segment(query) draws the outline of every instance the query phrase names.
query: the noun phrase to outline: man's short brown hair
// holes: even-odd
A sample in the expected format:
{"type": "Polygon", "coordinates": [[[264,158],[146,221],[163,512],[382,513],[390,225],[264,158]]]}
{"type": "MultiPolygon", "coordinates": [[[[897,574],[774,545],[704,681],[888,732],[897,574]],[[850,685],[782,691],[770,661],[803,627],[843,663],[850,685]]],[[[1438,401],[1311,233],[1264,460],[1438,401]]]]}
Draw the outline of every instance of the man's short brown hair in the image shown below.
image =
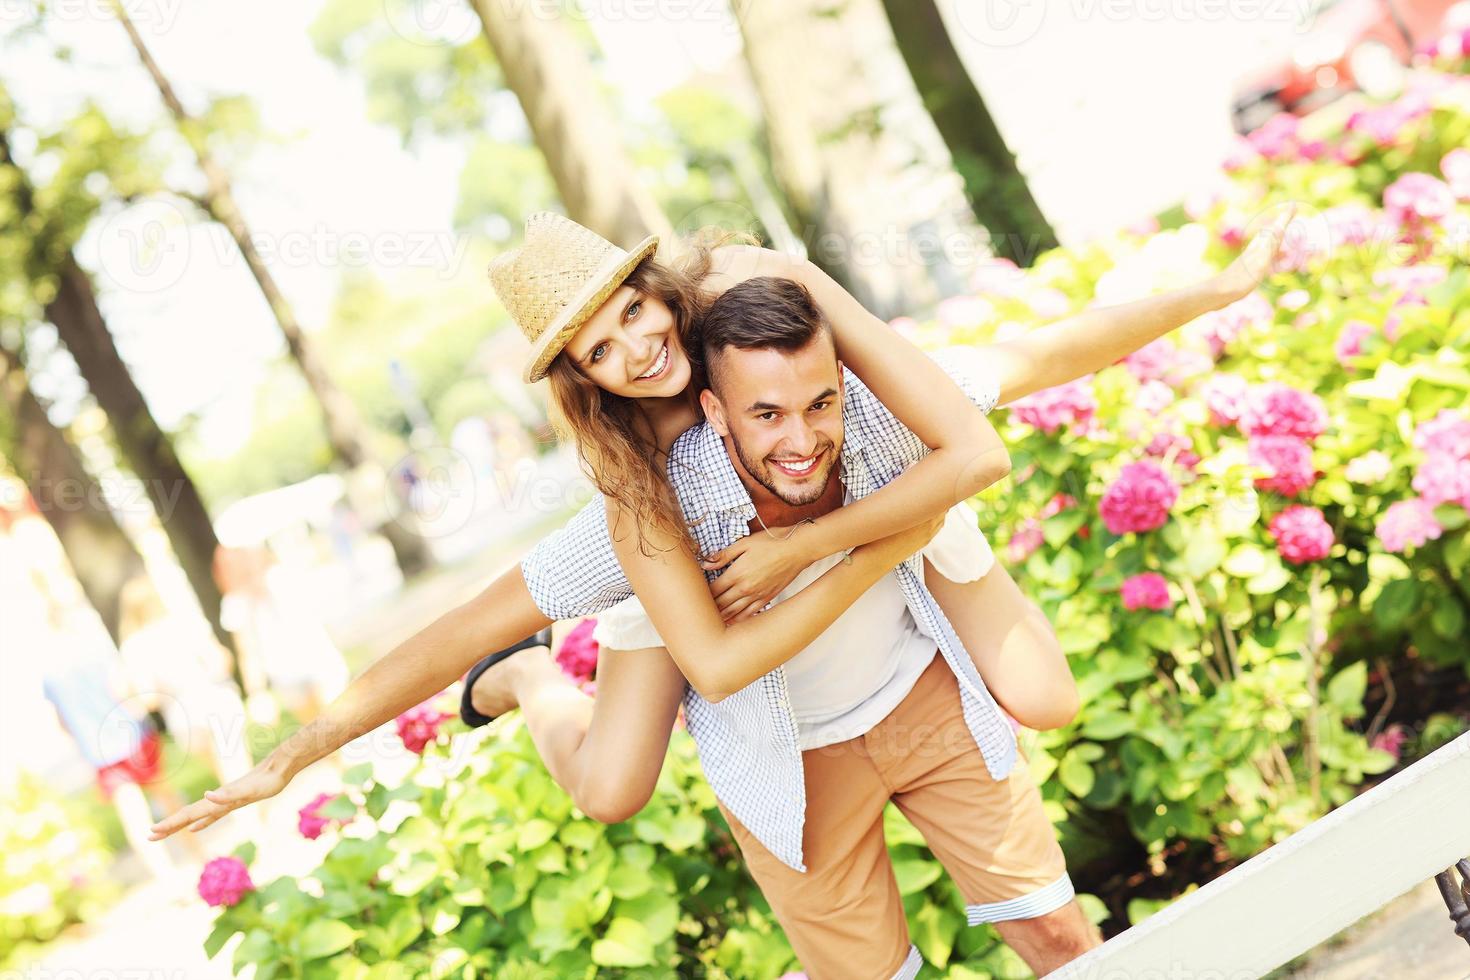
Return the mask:
{"type": "Polygon", "coordinates": [[[717,389],[719,364],[726,349],[753,350],[772,349],[790,353],[803,349],[820,335],[830,336],[830,327],[807,288],[799,282],[788,278],[767,276],[748,279],[729,288],[709,306],[701,326],[703,366],[711,388],[717,389]]]}

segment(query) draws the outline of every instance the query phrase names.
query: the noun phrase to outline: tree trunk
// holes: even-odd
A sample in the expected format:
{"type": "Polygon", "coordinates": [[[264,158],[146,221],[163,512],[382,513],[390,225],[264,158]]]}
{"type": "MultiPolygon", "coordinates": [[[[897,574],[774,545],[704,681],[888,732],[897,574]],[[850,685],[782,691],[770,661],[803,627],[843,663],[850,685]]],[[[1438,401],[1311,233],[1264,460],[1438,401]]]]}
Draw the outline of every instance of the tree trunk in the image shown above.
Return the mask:
{"type": "Polygon", "coordinates": [[[100,486],[84,467],[66,435],[52,423],[29,387],[24,372],[8,353],[0,348],[0,399],[14,424],[3,450],[58,538],[80,584],[115,643],[119,643],[120,597],[124,584],[147,569],[142,558],[106,503],[100,486]]]}
{"type": "MultiPolygon", "coordinates": [[[[210,153],[201,127],[188,113],[119,2],[112,6],[180,131],[193,150],[207,182],[202,202],[212,217],[229,231],[271,310],[291,354],[322,409],[330,445],[336,457],[351,470],[367,467],[382,472],[367,444],[364,426],[351,400],[334,384],[314,345],[307,339],[291,307],[254,243],[251,232],[235,200],[229,175],[210,153]]],[[[423,570],[431,563],[427,545],[410,510],[390,519],[379,529],[391,543],[399,566],[405,577],[423,570]]]]}
{"type": "Polygon", "coordinates": [[[233,640],[219,624],[221,595],[212,575],[212,562],[218,543],[210,517],[194,484],[178,459],[168,437],[158,425],[119,354],[104,321],[87,275],[69,253],[58,273],[57,295],[45,309],[46,319],[56,327],[60,339],[77,364],[94,398],[109,418],[122,456],[144,487],[180,563],[217,637],[229,647],[233,640]]]}
{"type": "Polygon", "coordinates": [[[811,258],[875,314],[886,319],[936,298],[926,260],[919,255],[914,234],[934,216],[932,175],[916,179],[909,159],[914,150],[903,136],[887,129],[883,91],[887,68],[901,72],[881,10],[870,0],[848,0],[834,7],[830,0],[732,0],[732,10],[742,34],[745,59],[762,109],[774,172],[811,258]],[[892,57],[892,67],[881,63],[885,56],[892,57]]]}
{"type": "Polygon", "coordinates": [[[554,12],[554,5],[534,0],[470,0],[510,89],[517,96],[569,216],[619,246],[629,249],[648,234],[659,234],[666,242],[673,226],[638,177],[584,53],[554,12]]]}
{"type": "Polygon", "coordinates": [[[977,219],[991,232],[991,249],[1023,266],[1030,266],[1041,252],[1059,245],[1057,236],[1031,193],[1027,183],[952,42],[935,0],[882,0],[894,37],[927,109],[949,149],[955,167],[964,180],[965,191],[977,219]]]}

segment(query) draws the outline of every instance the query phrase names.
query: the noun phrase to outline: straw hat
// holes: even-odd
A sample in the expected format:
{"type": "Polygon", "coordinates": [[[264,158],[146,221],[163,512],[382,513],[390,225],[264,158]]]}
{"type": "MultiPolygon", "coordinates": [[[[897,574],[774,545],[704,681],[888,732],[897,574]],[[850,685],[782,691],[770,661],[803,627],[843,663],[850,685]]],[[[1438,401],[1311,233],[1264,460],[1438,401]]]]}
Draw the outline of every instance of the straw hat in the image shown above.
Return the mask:
{"type": "Polygon", "coordinates": [[[589,229],[558,213],[541,211],[527,217],[524,244],[497,257],[488,268],[494,291],[533,346],[523,377],[528,384],[545,378],[548,366],[576,332],[643,259],[655,252],[659,237],[650,234],[631,251],[624,251],[589,229]]]}

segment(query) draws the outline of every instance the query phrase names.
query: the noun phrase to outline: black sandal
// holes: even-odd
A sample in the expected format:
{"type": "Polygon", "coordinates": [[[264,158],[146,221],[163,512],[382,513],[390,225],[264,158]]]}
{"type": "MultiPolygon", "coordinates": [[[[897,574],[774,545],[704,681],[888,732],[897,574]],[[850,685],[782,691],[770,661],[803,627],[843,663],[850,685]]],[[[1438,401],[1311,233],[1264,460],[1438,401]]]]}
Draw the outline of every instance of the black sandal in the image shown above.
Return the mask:
{"type": "Polygon", "coordinates": [[[494,716],[487,716],[474,709],[471,702],[471,691],[478,678],[488,669],[516,652],[538,646],[551,646],[551,631],[549,627],[528,638],[487,656],[472,667],[465,677],[461,698],[460,717],[468,727],[481,727],[494,720],[494,716]]]}

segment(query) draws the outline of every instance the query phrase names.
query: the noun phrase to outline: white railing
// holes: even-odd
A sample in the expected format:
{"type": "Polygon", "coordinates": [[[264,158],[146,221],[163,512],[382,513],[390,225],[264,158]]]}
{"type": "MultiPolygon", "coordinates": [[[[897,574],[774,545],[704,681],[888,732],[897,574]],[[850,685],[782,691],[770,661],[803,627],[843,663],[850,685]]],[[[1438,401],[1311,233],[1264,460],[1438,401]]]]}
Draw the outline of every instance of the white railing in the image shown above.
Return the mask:
{"type": "MultiPolygon", "coordinates": [[[[1470,734],[1466,734],[1111,940],[1045,977],[1049,980],[1246,980],[1264,975],[1470,855],[1470,734]]],[[[1443,919],[1447,932],[1454,927],[1447,913],[1443,919]]],[[[1470,947],[1466,948],[1466,970],[1470,973],[1470,947]]]]}

